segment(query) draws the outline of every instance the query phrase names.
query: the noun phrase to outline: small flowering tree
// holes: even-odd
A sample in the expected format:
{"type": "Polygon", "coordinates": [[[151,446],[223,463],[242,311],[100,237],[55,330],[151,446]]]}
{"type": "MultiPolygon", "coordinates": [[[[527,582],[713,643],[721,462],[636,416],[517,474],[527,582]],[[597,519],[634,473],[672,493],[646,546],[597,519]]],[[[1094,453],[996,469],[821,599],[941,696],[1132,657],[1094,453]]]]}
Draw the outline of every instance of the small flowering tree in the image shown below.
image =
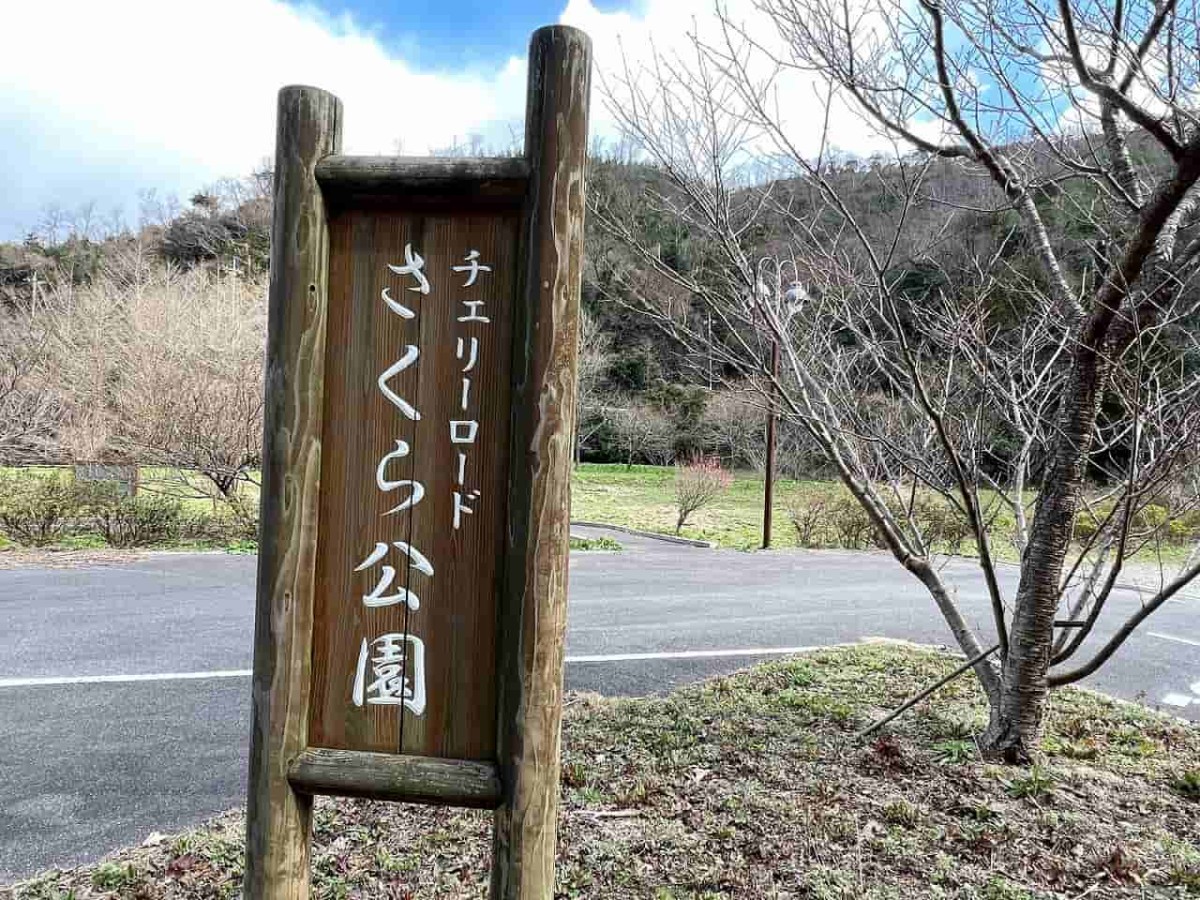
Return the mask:
{"type": "Polygon", "coordinates": [[[692,514],[709,505],[729,488],[732,482],[732,474],[721,467],[719,460],[711,457],[699,457],[685,463],[676,463],[675,489],[677,514],[675,532],[678,536],[692,514]]]}

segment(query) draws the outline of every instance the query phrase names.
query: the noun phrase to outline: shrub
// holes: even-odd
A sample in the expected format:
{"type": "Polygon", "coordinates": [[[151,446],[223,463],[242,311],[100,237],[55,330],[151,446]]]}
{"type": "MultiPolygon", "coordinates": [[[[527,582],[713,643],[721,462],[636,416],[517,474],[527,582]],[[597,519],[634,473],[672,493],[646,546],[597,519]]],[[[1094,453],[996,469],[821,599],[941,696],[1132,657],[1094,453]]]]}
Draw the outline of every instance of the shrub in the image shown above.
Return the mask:
{"type": "Polygon", "coordinates": [[[858,501],[847,493],[837,497],[830,505],[828,520],[830,531],[836,546],[845,549],[868,549],[876,545],[876,535],[874,523],[858,501]]]}
{"type": "Polygon", "coordinates": [[[690,462],[676,465],[675,489],[676,507],[678,512],[675,533],[679,534],[691,515],[697,511],[711,504],[714,500],[728,489],[732,482],[732,474],[722,468],[719,461],[713,458],[697,458],[690,462]]]}
{"type": "Polygon", "coordinates": [[[234,493],[224,498],[229,522],[234,540],[257,541],[259,534],[259,504],[257,499],[251,499],[240,493],[234,493]]]}
{"type": "Polygon", "coordinates": [[[110,546],[121,548],[150,546],[177,540],[180,536],[183,523],[183,508],[179,501],[156,495],[133,497],[114,497],[110,502],[96,505],[93,509],[92,522],[110,546]]]}
{"type": "Polygon", "coordinates": [[[787,513],[796,533],[798,546],[806,548],[818,548],[826,545],[827,537],[827,520],[829,515],[830,499],[824,494],[806,495],[800,491],[790,496],[787,502],[787,513]]]}
{"type": "Polygon", "coordinates": [[[3,478],[0,482],[0,531],[11,540],[24,546],[41,547],[54,543],[66,535],[95,499],[96,489],[90,485],[79,484],[57,473],[46,475],[27,472],[3,478]]]}
{"type": "Polygon", "coordinates": [[[1008,794],[1017,799],[1027,798],[1036,799],[1046,797],[1052,794],[1056,780],[1053,774],[1039,765],[1033,765],[1026,774],[1017,776],[1008,785],[1008,794]]]}
{"type": "Polygon", "coordinates": [[[924,493],[918,495],[913,507],[913,518],[924,539],[929,546],[944,548],[949,554],[961,554],[965,542],[972,537],[972,532],[966,516],[941,497],[924,493]]]}
{"type": "MultiPolygon", "coordinates": [[[[1158,501],[1148,503],[1135,511],[1132,518],[1131,531],[1135,540],[1155,540],[1170,544],[1187,544],[1200,538],[1200,509],[1190,508],[1186,502],[1173,506],[1165,496],[1158,501]]],[[[1085,541],[1093,538],[1106,518],[1112,515],[1115,523],[1121,516],[1121,510],[1114,511],[1115,504],[1112,500],[1094,505],[1094,509],[1081,511],[1076,523],[1074,536],[1077,541],[1085,541]]]]}

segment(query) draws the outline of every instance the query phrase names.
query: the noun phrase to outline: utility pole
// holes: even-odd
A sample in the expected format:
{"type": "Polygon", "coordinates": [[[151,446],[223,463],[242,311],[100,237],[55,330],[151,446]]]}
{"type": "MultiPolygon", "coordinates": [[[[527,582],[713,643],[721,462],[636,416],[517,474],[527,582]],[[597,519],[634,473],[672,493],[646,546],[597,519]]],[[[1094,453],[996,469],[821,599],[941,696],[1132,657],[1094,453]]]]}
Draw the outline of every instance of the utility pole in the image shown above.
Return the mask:
{"type": "Polygon", "coordinates": [[[777,412],[776,403],[780,361],[780,347],[778,338],[772,339],[770,370],[772,382],[770,386],[767,423],[765,480],[762,549],[770,549],[771,543],[774,487],[776,464],[777,426],[777,412]]]}

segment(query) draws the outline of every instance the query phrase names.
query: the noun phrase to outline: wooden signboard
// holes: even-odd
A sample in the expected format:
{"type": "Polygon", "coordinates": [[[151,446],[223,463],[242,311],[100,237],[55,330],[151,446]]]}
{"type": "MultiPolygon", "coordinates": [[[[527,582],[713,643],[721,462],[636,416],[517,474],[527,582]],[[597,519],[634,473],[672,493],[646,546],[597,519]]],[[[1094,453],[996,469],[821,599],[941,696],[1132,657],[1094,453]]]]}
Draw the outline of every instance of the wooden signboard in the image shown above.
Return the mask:
{"type": "Polygon", "coordinates": [[[245,893],[250,898],[307,897],[311,795],[324,793],[496,809],[492,897],[548,900],[553,894],[571,457],[573,439],[590,53],[587,38],[573,28],[553,27],[536,31],[531,44],[525,158],[516,159],[351,158],[340,154],[341,103],[311,87],[287,87],[280,93],[275,178],[262,531],[260,546],[245,893]]]}

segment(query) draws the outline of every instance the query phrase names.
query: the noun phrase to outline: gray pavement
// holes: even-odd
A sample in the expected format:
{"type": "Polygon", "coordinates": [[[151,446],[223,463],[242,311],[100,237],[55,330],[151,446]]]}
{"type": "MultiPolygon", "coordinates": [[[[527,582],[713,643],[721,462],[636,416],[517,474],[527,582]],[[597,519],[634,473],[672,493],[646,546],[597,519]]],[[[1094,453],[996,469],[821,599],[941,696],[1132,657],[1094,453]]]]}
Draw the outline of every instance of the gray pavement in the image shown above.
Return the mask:
{"type": "MultiPolygon", "coordinates": [[[[0,884],[51,866],[83,863],[156,832],[176,830],[243,802],[248,724],[248,677],[252,638],[255,559],[221,554],[158,554],[125,565],[0,571],[0,884]],[[209,678],[132,679],[208,672],[209,678]]],[[[749,553],[691,548],[622,534],[623,553],[575,553],[571,569],[567,687],[613,694],[646,694],[742,667],[763,657],[760,651],[887,637],[942,644],[950,637],[919,584],[883,555],[832,551],[749,553]]],[[[1161,609],[1106,668],[1086,683],[1097,689],[1200,721],[1200,600],[1189,598],[1161,609]]],[[[986,633],[990,616],[980,577],[970,562],[954,561],[946,568],[970,619],[986,633]]],[[[1135,608],[1139,596],[1128,589],[1115,598],[1116,612],[1135,608]]],[[[1016,570],[1004,571],[1005,588],[1012,591],[1016,570]]]]}

